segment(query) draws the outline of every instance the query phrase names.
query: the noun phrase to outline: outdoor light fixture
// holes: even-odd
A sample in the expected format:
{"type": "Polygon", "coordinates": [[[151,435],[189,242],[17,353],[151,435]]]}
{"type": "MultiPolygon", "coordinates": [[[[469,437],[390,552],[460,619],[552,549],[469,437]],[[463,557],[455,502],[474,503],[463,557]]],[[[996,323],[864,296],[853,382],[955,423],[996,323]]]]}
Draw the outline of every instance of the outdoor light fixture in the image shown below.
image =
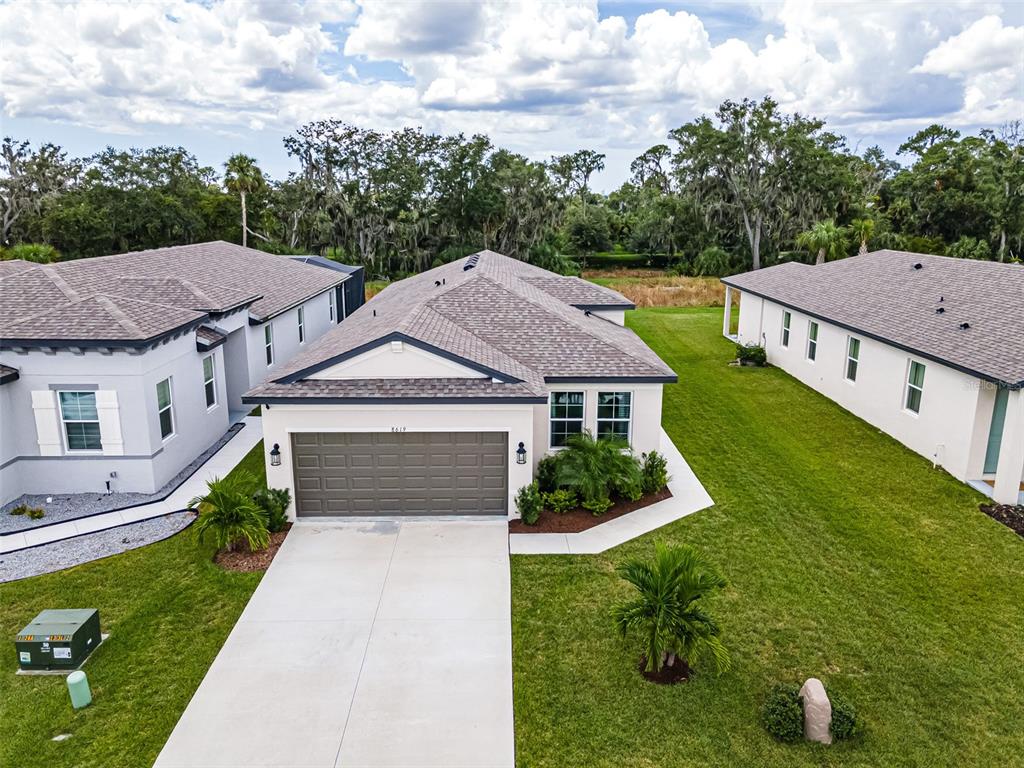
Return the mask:
{"type": "Polygon", "coordinates": [[[279,444],[275,443],[270,453],[270,460],[271,466],[279,466],[281,463],[281,454],[279,444]]]}
{"type": "Polygon", "coordinates": [[[516,451],[516,462],[521,465],[526,463],[526,450],[523,442],[519,442],[518,447],[516,451]]]}

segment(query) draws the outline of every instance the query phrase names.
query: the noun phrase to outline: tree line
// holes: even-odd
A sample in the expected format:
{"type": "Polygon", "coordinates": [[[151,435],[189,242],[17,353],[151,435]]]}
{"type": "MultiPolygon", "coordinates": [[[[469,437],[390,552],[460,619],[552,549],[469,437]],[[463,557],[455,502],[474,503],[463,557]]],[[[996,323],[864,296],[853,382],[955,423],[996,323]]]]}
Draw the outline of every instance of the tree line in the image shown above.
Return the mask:
{"type": "Polygon", "coordinates": [[[609,250],[642,254],[681,273],[719,275],[788,260],[823,261],[881,247],[980,259],[1019,260],[1024,252],[1024,135],[1019,122],[968,136],[936,124],[911,136],[891,159],[877,146],[856,152],[821,119],[781,111],[774,100],[726,102],[712,115],[704,115],[668,133],[668,142],[643,151],[630,165],[630,180],[608,195],[591,190],[592,178],[605,167],[605,155],[586,149],[540,162],[495,146],[486,135],[437,135],[413,127],[385,133],[330,119],[308,123],[283,140],[297,168],[284,179],[270,179],[250,156],[233,155],[220,170],[204,166],[184,147],[107,150],[76,159],[59,146],[5,138],[0,149],[0,256],[47,261],[222,239],[280,253],[316,253],[365,266],[371,276],[396,278],[486,247],[565,273],[578,269],[579,260],[609,250]]]}

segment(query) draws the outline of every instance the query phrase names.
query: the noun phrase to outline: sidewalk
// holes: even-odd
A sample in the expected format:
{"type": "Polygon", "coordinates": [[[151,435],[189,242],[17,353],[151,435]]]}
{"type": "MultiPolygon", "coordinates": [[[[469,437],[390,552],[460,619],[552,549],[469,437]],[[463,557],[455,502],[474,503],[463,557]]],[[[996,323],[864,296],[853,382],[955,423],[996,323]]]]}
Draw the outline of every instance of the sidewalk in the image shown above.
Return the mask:
{"type": "Polygon", "coordinates": [[[258,417],[245,417],[243,428],[203,465],[164,500],[68,521],[0,535],[0,554],[12,552],[29,547],[63,540],[183,510],[191,499],[205,492],[207,480],[216,476],[223,477],[262,439],[262,420],[258,417]]]}

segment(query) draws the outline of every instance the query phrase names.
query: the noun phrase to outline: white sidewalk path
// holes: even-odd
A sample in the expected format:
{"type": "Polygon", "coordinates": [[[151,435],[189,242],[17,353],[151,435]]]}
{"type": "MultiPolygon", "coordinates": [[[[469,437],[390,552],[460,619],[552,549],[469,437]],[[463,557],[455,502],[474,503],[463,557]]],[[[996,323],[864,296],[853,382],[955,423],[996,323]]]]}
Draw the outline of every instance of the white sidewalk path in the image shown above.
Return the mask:
{"type": "Polygon", "coordinates": [[[207,479],[226,476],[262,438],[262,420],[258,417],[245,417],[244,427],[164,500],[120,510],[103,513],[55,524],[0,535],[0,554],[38,545],[58,541],[87,533],[91,533],[183,510],[191,499],[205,492],[207,479]]]}
{"type": "Polygon", "coordinates": [[[661,430],[661,452],[667,459],[670,479],[668,486],[674,496],[637,511],[609,521],[583,532],[564,534],[557,533],[509,534],[510,554],[597,554],[700,510],[711,506],[715,503],[664,430],[661,430]]]}
{"type": "Polygon", "coordinates": [[[295,524],[155,762],[156,768],[417,768],[513,768],[514,759],[509,559],[506,521],[471,522],[456,518],[442,521],[405,520],[295,524]]]}

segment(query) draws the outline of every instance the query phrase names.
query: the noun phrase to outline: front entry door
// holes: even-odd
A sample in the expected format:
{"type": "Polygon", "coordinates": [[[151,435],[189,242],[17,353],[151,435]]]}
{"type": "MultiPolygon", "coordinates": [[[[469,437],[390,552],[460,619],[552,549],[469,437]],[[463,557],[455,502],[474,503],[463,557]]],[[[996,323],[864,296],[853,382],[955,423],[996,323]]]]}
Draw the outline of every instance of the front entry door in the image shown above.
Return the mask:
{"type": "Polygon", "coordinates": [[[1009,389],[1000,386],[996,394],[984,466],[984,474],[994,474],[997,469],[1008,401],[1009,389]]]}

